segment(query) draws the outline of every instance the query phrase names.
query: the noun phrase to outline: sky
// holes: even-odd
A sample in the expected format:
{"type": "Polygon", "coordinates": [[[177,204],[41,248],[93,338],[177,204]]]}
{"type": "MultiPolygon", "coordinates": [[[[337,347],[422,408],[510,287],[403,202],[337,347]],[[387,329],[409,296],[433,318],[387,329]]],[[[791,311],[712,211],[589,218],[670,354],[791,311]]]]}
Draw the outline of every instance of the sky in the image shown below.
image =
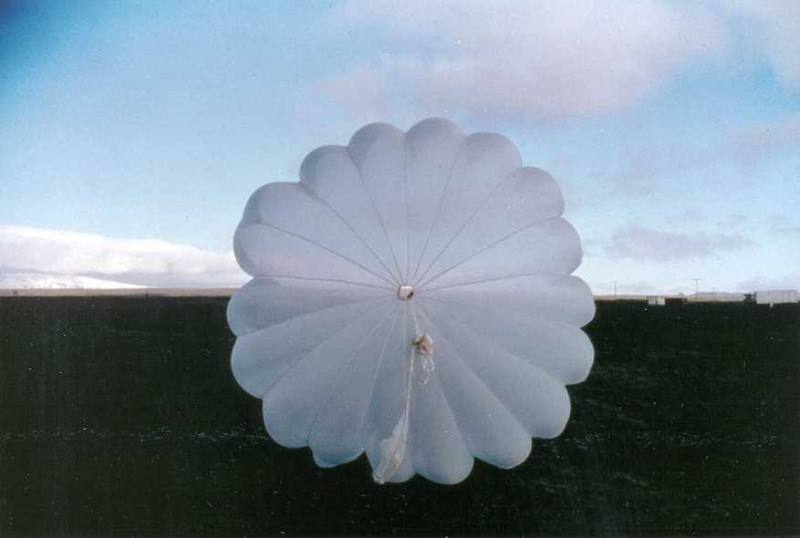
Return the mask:
{"type": "Polygon", "coordinates": [[[525,164],[546,169],[559,181],[566,199],[566,217],[581,235],[586,256],[577,273],[599,294],[612,292],[615,280],[619,293],[680,292],[707,291],[800,288],[800,1],[629,0],[451,2],[393,1],[256,2],[188,1],[11,1],[0,4],[0,273],[16,272],[79,275],[153,286],[231,286],[246,281],[231,252],[232,236],[248,196],[266,182],[296,180],[300,162],[315,146],[346,143],[355,129],[379,120],[406,129],[427,116],[446,117],[470,131],[501,131],[518,145],[525,164]]]}

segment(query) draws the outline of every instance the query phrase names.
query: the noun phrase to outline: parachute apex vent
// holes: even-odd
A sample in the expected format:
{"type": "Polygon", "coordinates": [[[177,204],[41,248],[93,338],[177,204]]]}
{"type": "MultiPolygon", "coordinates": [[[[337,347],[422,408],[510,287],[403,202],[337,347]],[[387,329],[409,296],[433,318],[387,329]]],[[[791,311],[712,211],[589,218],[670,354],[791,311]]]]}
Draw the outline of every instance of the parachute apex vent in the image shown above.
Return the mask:
{"type": "Polygon", "coordinates": [[[407,301],[413,297],[415,292],[413,287],[409,285],[401,285],[397,291],[397,295],[400,300],[407,301]]]}

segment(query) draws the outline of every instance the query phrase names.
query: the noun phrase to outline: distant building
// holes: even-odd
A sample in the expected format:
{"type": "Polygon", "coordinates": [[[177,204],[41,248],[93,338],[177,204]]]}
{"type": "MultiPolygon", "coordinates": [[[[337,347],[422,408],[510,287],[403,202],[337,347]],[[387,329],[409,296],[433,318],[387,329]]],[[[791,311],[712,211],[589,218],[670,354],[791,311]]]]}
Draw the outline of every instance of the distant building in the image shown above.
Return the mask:
{"type": "Polygon", "coordinates": [[[641,303],[654,306],[669,305],[679,305],[688,303],[746,303],[769,304],[796,303],[800,302],[797,290],[761,290],[750,293],[726,292],[717,291],[701,292],[687,296],[682,294],[670,295],[649,295],[629,294],[607,295],[596,295],[594,299],[600,302],[641,303]]]}
{"type": "Polygon", "coordinates": [[[630,294],[617,294],[615,295],[599,295],[595,296],[595,300],[606,302],[633,302],[642,303],[646,302],[647,297],[646,295],[630,294]]]}
{"type": "Polygon", "coordinates": [[[700,292],[690,296],[688,301],[695,302],[744,302],[746,298],[746,294],[742,293],[720,292],[700,292]]]}
{"type": "Polygon", "coordinates": [[[755,303],[760,304],[767,304],[771,305],[775,304],[792,303],[798,303],[798,294],[797,290],[758,290],[754,292],[755,303]]]}
{"type": "Polygon", "coordinates": [[[665,296],[665,304],[670,305],[682,305],[688,302],[688,298],[680,293],[679,295],[669,296],[665,296]]]}

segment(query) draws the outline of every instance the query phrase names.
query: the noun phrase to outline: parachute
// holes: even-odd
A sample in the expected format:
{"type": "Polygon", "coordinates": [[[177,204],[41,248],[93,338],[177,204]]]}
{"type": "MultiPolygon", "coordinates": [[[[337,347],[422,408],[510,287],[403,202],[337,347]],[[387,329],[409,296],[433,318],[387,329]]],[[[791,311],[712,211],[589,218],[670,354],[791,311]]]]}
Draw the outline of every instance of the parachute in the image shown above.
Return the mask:
{"type": "Polygon", "coordinates": [[[369,124],[356,132],[347,146],[323,146],[311,152],[301,165],[299,182],[272,182],[260,188],[249,198],[233,242],[238,263],[253,278],[233,295],[228,307],[228,323],[237,337],[231,356],[233,375],[244,390],[262,400],[266,432],[285,448],[310,447],[316,464],[325,468],[353,461],[366,451],[375,482],[404,482],[416,474],[438,483],[455,484],[469,476],[475,457],[502,468],[516,467],[529,456],[532,438],[554,438],[563,431],[571,411],[566,385],[584,381],[593,363],[593,345],[581,329],[594,317],[594,302],[588,285],[570,274],[579,266],[582,254],[578,233],[562,216],[565,204],[556,181],[542,169],[523,166],[518,150],[506,137],[492,133],[465,134],[456,124],[442,119],[426,119],[405,132],[388,124],[369,124]]]}

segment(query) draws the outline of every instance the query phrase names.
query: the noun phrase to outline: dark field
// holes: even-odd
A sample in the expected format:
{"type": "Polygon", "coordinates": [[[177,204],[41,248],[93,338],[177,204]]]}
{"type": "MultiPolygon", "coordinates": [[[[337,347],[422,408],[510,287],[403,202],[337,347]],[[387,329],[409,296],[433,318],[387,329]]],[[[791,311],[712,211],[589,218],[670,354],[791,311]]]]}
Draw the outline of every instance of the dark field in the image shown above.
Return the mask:
{"type": "Polygon", "coordinates": [[[301,534],[564,534],[568,535],[675,534],[800,534],[800,306],[776,306],[692,304],[650,308],[639,304],[602,304],[588,329],[597,350],[595,367],[587,382],[570,388],[574,414],[564,434],[555,441],[535,440],[530,460],[513,471],[502,471],[478,462],[470,478],[460,485],[444,487],[416,478],[404,485],[376,486],[365,459],[329,471],[316,468],[307,450],[286,450],[265,439],[259,401],[246,395],[233,380],[227,363],[233,340],[224,318],[226,299],[136,298],[0,298],[0,535],[226,535],[301,534]]]}

